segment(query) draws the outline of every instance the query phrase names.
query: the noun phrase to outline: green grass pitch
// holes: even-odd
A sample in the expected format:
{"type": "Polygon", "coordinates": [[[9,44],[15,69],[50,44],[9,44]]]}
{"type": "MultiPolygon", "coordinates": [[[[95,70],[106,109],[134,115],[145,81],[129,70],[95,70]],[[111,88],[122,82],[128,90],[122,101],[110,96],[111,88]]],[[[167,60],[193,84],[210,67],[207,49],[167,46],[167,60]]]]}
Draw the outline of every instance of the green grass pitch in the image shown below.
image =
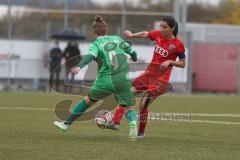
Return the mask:
{"type": "MultiPolygon", "coordinates": [[[[54,113],[54,105],[62,99],[69,98],[77,99],[80,97],[64,95],[53,93],[0,93],[0,160],[96,160],[145,160],[240,160],[240,97],[233,95],[171,95],[161,97],[150,106],[150,112],[169,113],[184,113],[193,114],[191,120],[183,121],[175,121],[151,120],[147,126],[145,139],[139,140],[132,142],[128,141],[128,125],[124,119],[120,131],[114,131],[97,128],[93,120],[82,122],[75,122],[67,132],[63,133],[56,129],[53,125],[53,121],[57,119],[54,113]],[[216,114],[222,116],[212,116],[216,114]],[[202,116],[203,113],[208,115],[202,116]]],[[[189,118],[188,114],[185,118],[189,118]]]]}

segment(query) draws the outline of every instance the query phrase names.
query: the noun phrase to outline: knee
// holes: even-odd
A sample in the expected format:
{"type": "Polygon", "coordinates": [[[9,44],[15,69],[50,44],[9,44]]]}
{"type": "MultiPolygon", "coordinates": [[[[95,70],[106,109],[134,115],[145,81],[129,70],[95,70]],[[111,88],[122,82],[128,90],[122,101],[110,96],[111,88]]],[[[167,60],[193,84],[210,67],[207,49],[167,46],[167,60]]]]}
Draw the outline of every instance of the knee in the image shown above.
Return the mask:
{"type": "Polygon", "coordinates": [[[122,105],[118,105],[124,110],[124,113],[127,113],[128,111],[135,110],[135,106],[122,105]]]}
{"type": "Polygon", "coordinates": [[[139,106],[139,109],[140,111],[144,109],[142,108],[145,108],[145,103],[143,102],[141,102],[139,106]]]}
{"type": "Polygon", "coordinates": [[[88,96],[86,96],[85,99],[87,105],[89,106],[97,102],[98,101],[93,100],[88,96]]]}

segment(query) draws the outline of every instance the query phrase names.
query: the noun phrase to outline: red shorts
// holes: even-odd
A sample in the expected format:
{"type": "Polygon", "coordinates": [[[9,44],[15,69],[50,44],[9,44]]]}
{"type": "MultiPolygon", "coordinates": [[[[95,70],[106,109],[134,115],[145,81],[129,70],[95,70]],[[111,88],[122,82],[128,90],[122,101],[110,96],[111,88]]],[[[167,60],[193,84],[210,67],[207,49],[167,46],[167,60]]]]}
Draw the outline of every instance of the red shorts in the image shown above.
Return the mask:
{"type": "Polygon", "coordinates": [[[132,81],[132,85],[135,89],[135,90],[140,92],[143,91],[147,91],[149,95],[155,99],[159,96],[166,92],[169,88],[169,84],[170,83],[159,80],[159,77],[155,77],[151,75],[150,75],[146,72],[144,72],[144,73],[132,81]]]}

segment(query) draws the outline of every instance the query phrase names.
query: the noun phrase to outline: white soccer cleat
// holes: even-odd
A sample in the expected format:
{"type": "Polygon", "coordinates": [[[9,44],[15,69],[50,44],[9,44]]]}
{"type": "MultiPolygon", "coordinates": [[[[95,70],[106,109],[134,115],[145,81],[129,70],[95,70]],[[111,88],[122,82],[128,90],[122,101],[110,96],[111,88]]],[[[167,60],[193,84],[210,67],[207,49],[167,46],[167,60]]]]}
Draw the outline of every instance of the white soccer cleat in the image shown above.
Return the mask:
{"type": "Polygon", "coordinates": [[[69,125],[68,125],[63,122],[54,121],[54,125],[59,129],[62,131],[66,131],[69,127],[69,125]]]}
{"type": "Polygon", "coordinates": [[[130,130],[129,135],[129,140],[131,141],[135,141],[137,138],[137,122],[135,121],[133,121],[129,123],[130,130]]]}

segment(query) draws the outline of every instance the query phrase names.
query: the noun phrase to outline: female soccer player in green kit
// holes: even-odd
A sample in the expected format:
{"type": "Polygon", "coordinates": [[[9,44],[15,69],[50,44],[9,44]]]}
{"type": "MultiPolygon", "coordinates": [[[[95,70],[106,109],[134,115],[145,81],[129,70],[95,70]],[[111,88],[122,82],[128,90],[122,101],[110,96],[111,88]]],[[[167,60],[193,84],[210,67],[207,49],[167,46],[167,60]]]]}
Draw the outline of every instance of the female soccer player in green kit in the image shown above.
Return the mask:
{"type": "Polygon", "coordinates": [[[129,122],[130,129],[129,138],[133,140],[137,138],[137,123],[138,119],[137,114],[134,109],[135,104],[135,100],[132,92],[131,91],[131,84],[129,76],[128,78],[129,66],[126,54],[130,55],[132,60],[135,61],[137,60],[136,52],[132,49],[130,45],[125,42],[121,37],[117,36],[110,36],[106,35],[107,33],[108,27],[107,25],[101,16],[97,15],[92,25],[94,35],[96,38],[96,40],[90,44],[88,53],[77,66],[72,68],[71,71],[72,73],[77,74],[83,67],[87,65],[90,61],[94,60],[98,63],[97,77],[87,96],[73,107],[69,116],[65,121],[61,122],[55,121],[54,124],[56,126],[61,130],[66,131],[72,123],[75,120],[83,114],[87,109],[89,107],[98,101],[110,95],[114,94],[119,107],[123,107],[126,112],[125,116],[129,122]]]}

